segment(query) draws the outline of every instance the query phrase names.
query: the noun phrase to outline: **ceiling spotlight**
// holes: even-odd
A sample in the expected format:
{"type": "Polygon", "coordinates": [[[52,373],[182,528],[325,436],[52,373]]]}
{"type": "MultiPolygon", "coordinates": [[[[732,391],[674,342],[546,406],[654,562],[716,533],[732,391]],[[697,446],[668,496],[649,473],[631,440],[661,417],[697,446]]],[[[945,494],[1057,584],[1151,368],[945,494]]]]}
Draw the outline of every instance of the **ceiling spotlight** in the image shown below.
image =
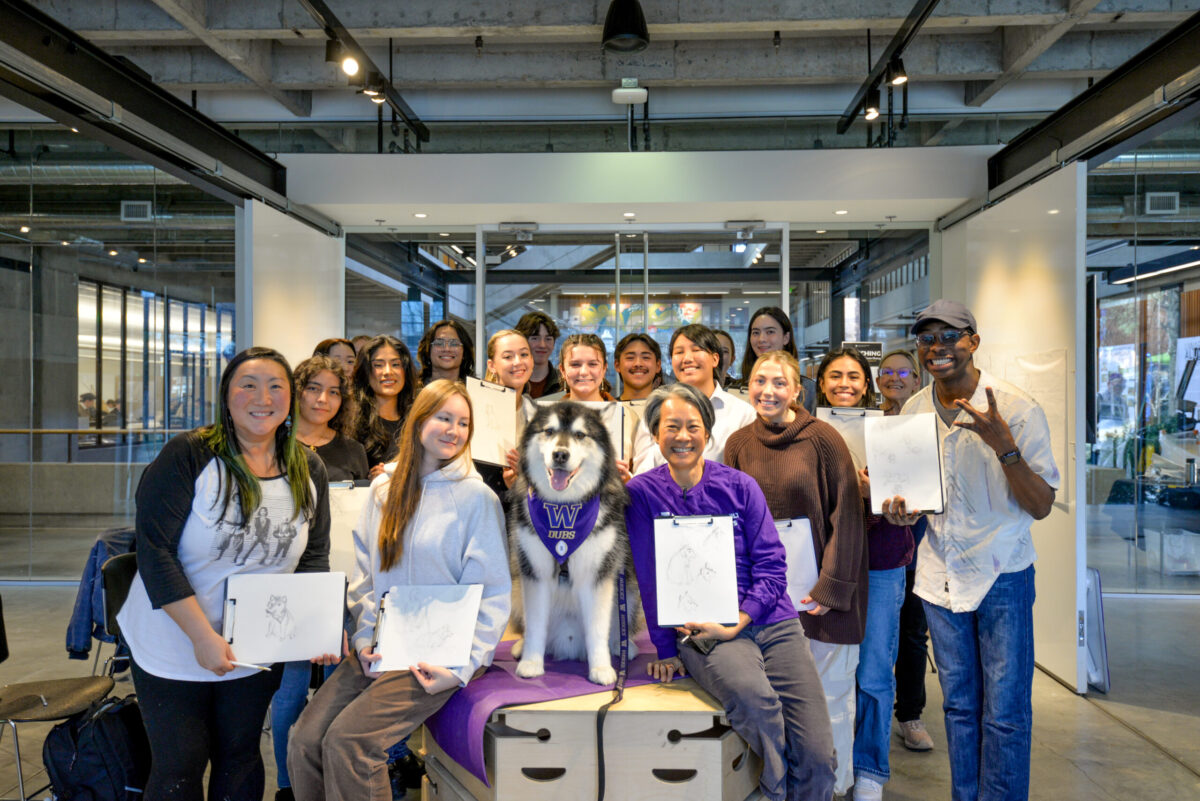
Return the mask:
{"type": "Polygon", "coordinates": [[[848,210],[843,209],[839,209],[834,211],[835,215],[844,215],[848,214],[848,210]]]}
{"type": "Polygon", "coordinates": [[[421,212],[414,213],[413,217],[420,219],[424,219],[428,217],[427,213],[422,212],[421,212]]]}
{"type": "Polygon", "coordinates": [[[147,263],[147,259],[143,257],[141,257],[137,260],[139,264],[143,264],[147,263]]]}
{"type": "Polygon", "coordinates": [[[363,93],[369,96],[376,96],[384,93],[385,87],[385,81],[383,77],[380,73],[372,71],[368,74],[364,83],[363,93]]]}
{"type": "Polygon", "coordinates": [[[864,104],[864,111],[865,119],[869,121],[873,120],[879,117],[880,95],[880,89],[876,86],[868,90],[864,104]]]}
{"type": "Polygon", "coordinates": [[[109,256],[114,256],[114,257],[118,255],[118,251],[114,249],[115,250],[109,250],[108,253],[109,256]]]}
{"type": "Polygon", "coordinates": [[[636,213],[632,212],[626,212],[622,215],[627,219],[633,219],[636,217],[636,213]]]}
{"type": "Polygon", "coordinates": [[[1046,214],[1052,215],[1056,215],[1060,213],[1058,209],[1049,209],[1046,214]]]}
{"type": "Polygon", "coordinates": [[[357,59],[339,40],[332,39],[326,42],[326,51],[325,60],[328,62],[335,62],[340,63],[341,68],[346,75],[353,76],[357,74],[359,70],[359,64],[357,59]]]}
{"type": "Polygon", "coordinates": [[[604,49],[612,52],[625,53],[639,52],[648,46],[649,38],[647,26],[644,15],[638,0],[612,0],[606,15],[602,37],[602,45],[604,49]]]}
{"type": "Polygon", "coordinates": [[[21,225],[19,229],[20,233],[29,233],[31,230],[30,226],[25,225],[21,225]]]}
{"type": "Polygon", "coordinates": [[[898,56],[890,62],[887,71],[887,81],[893,86],[901,86],[909,80],[901,58],[898,56]]]}
{"type": "Polygon", "coordinates": [[[381,105],[387,102],[387,98],[381,94],[370,95],[370,100],[377,105],[381,105]]]}
{"type": "Polygon", "coordinates": [[[62,246],[69,246],[70,242],[66,240],[62,240],[61,243],[62,246]]]}
{"type": "Polygon", "coordinates": [[[822,234],[826,233],[826,229],[818,229],[814,232],[817,234],[822,234]]]}
{"type": "Polygon", "coordinates": [[[443,237],[449,237],[451,233],[445,232],[439,232],[438,236],[443,237]]]}

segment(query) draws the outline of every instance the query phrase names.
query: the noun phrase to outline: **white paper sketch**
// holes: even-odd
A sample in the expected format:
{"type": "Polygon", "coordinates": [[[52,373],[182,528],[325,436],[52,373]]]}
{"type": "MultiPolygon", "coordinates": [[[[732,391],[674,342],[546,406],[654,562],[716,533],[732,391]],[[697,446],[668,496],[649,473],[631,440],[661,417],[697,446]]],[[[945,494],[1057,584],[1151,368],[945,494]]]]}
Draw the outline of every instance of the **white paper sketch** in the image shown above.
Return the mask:
{"type": "Polygon", "coordinates": [[[420,662],[452,668],[468,664],[482,597],[483,584],[465,585],[415,585],[392,587],[385,596],[376,632],[376,651],[384,657],[372,665],[372,672],[406,670],[420,662]]]}
{"type": "Polygon", "coordinates": [[[347,482],[330,485],[329,494],[330,516],[330,570],[352,575],[355,562],[353,532],[359,521],[363,508],[373,493],[368,487],[355,487],[347,482]]]}
{"type": "Polygon", "coordinates": [[[715,622],[734,625],[738,619],[738,598],[732,517],[727,516],[705,517],[660,518],[654,521],[658,623],[662,626],[676,626],[691,622],[715,622]]]}
{"type": "MultiPolygon", "coordinates": [[[[581,405],[596,410],[600,415],[602,421],[608,432],[617,459],[626,459],[631,452],[631,432],[630,417],[621,403],[614,401],[584,402],[575,401],[581,405]]],[[[542,406],[551,406],[559,401],[551,400],[537,399],[534,411],[542,406]]]]}
{"type": "Polygon", "coordinates": [[[871,506],[874,514],[881,514],[883,501],[896,496],[904,497],[908,509],[940,514],[944,509],[944,484],[936,413],[929,413],[869,418],[864,424],[868,470],[871,486],[871,506]]]}
{"type": "Polygon", "coordinates": [[[343,572],[330,573],[236,574],[227,580],[223,634],[239,661],[263,664],[285,661],[307,660],[325,654],[341,654],[346,578],[343,572]]]}
{"type": "Polygon", "coordinates": [[[813,608],[817,605],[814,601],[807,604],[802,603],[802,599],[808,596],[818,579],[818,571],[810,520],[802,517],[789,520],[776,521],[775,525],[786,554],[788,595],[796,609],[800,611],[813,608]]]}
{"type": "Polygon", "coordinates": [[[864,432],[864,421],[870,417],[883,417],[883,411],[876,409],[829,407],[817,407],[817,417],[833,426],[842,437],[850,451],[856,470],[860,470],[867,464],[864,432]]]}
{"type": "Polygon", "coordinates": [[[520,431],[520,423],[515,390],[496,384],[482,381],[473,377],[466,377],[464,382],[471,400],[475,421],[474,432],[471,444],[471,455],[476,460],[495,465],[505,466],[507,452],[516,447],[520,431]]]}

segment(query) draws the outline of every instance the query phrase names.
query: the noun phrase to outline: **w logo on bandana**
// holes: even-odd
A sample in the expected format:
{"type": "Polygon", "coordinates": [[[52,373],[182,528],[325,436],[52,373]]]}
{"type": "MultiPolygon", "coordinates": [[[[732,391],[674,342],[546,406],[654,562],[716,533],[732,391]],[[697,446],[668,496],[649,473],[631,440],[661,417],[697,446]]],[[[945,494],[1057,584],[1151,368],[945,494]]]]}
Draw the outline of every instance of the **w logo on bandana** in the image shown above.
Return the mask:
{"type": "Polygon", "coordinates": [[[535,531],[547,549],[554,555],[558,562],[563,563],[591,532],[597,521],[600,500],[598,496],[584,503],[555,504],[544,502],[530,490],[527,499],[529,517],[535,531]]]}

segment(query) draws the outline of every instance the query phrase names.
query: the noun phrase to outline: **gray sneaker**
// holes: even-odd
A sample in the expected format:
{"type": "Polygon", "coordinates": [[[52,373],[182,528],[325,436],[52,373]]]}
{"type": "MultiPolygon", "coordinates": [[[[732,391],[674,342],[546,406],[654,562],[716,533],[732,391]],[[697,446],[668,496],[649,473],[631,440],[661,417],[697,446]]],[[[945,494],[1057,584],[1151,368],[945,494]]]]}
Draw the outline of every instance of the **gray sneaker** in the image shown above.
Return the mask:
{"type": "Polygon", "coordinates": [[[920,752],[930,751],[934,749],[934,742],[926,730],[924,724],[920,719],[898,723],[899,733],[903,740],[903,744],[908,750],[920,752]]]}

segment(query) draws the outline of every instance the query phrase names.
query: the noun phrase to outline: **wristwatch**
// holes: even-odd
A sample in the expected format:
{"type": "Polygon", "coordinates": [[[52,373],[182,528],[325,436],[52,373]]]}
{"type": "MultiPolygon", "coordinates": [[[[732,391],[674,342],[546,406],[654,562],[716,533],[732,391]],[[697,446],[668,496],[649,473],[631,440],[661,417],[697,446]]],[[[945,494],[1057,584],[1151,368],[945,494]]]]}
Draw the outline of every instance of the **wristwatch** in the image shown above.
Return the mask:
{"type": "Polygon", "coordinates": [[[1006,453],[1000,455],[999,459],[1004,466],[1010,466],[1018,463],[1021,459],[1021,455],[1019,450],[1014,448],[1014,449],[1006,453]]]}

